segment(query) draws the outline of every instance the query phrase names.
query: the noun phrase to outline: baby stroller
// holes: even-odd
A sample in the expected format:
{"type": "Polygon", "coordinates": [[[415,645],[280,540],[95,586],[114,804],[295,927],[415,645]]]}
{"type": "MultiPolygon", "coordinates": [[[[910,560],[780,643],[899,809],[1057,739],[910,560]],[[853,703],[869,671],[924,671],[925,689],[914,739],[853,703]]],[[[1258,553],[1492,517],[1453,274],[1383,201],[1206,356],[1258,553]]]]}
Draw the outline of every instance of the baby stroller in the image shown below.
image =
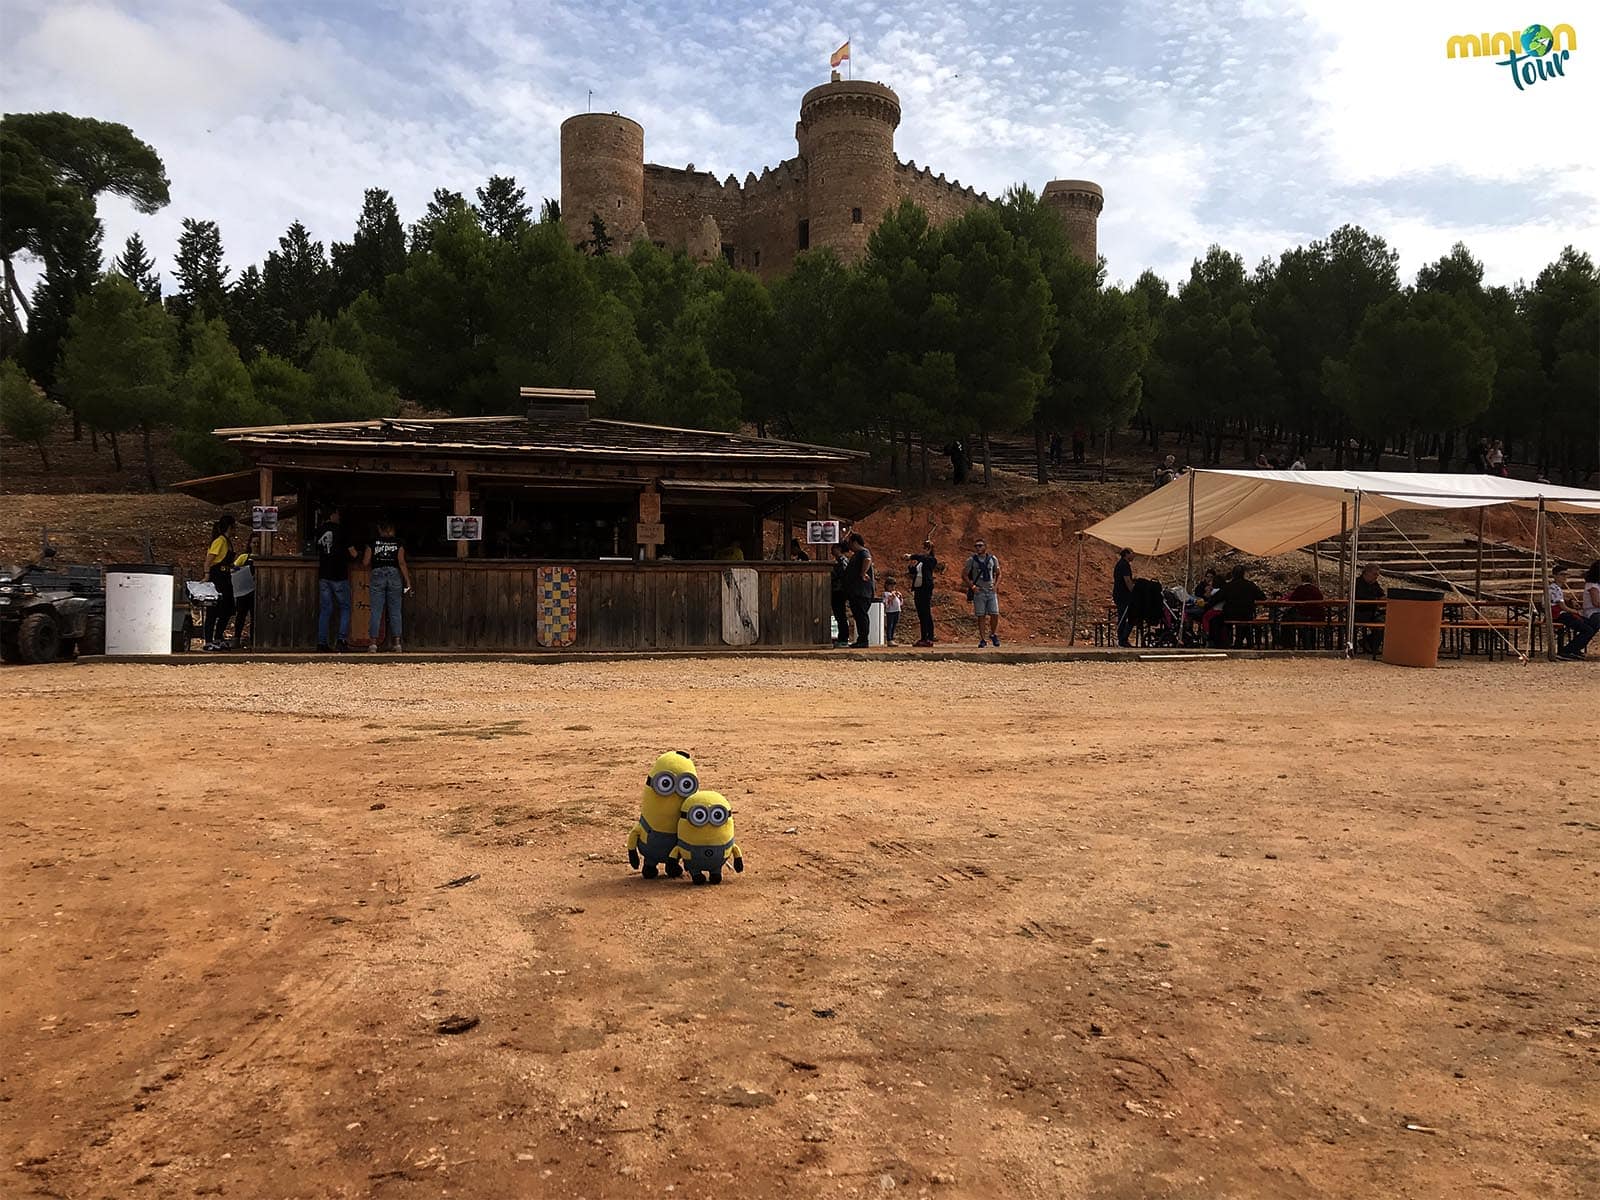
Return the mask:
{"type": "Polygon", "coordinates": [[[1129,607],[1131,617],[1140,628],[1140,644],[1147,648],[1174,647],[1180,644],[1182,605],[1175,609],[1166,591],[1156,580],[1136,579],[1133,584],[1129,607]]]}

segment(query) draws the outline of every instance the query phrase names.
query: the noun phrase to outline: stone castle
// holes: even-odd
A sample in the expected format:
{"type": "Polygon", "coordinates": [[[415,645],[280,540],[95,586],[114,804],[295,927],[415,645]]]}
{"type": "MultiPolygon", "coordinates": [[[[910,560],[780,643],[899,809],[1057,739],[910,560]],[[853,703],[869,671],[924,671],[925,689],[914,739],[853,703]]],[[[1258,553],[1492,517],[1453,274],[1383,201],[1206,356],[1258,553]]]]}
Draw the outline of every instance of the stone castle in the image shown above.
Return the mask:
{"type": "MultiPolygon", "coordinates": [[[[645,162],[643,126],[620,114],[585,113],[568,118],[560,127],[561,220],[574,243],[589,238],[592,217],[598,215],[619,252],[640,238],[707,262],[720,254],[732,265],[767,278],[787,272],[800,250],[829,247],[848,263],[864,254],[869,233],[904,197],[917,202],[936,225],[991,200],[988,196],[895,156],[894,133],[901,117],[899,98],[880,83],[839,79],[837,71],[830,82],[811,89],[803,97],[795,132],[799,154],[740,182],[731,173],[724,181],[691,165],[680,169],[645,162]]],[[[1097,256],[1097,222],[1104,203],[1101,187],[1085,180],[1053,180],[1045,186],[1042,199],[1060,215],[1074,250],[1092,263],[1097,256]]]]}

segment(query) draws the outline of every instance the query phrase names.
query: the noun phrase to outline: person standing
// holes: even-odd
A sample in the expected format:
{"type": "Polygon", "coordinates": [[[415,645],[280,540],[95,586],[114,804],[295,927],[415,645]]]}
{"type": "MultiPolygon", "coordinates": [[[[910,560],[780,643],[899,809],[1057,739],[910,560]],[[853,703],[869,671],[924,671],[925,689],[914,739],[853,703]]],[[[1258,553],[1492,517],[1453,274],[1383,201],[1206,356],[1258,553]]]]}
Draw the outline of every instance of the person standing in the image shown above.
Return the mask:
{"type": "Polygon", "coordinates": [[[1049,465],[1060,467],[1063,463],[1063,441],[1059,432],[1053,431],[1049,437],[1049,465]]]}
{"type": "Polygon", "coordinates": [[[329,511],[314,540],[318,554],[319,604],[317,650],[321,652],[347,652],[351,615],[351,596],[348,570],[357,553],[343,531],[341,511],[336,507],[329,511]],[[334,611],[338,613],[337,624],[333,624],[334,611]],[[336,639],[330,643],[330,633],[336,639]]]}
{"type": "Polygon", "coordinates": [[[402,594],[411,594],[412,586],[404,548],[397,537],[392,519],[385,518],[379,522],[377,536],[365,552],[363,565],[371,568],[370,585],[369,652],[376,652],[380,623],[387,613],[387,636],[393,651],[402,652],[402,594]]]}
{"type": "Polygon", "coordinates": [[[997,630],[999,610],[998,605],[998,584],[1000,576],[1000,565],[998,557],[988,552],[984,539],[977,539],[974,544],[974,552],[967,561],[964,574],[978,627],[978,647],[983,648],[986,641],[996,647],[1000,645],[997,630]],[[984,631],[987,622],[987,639],[984,631]]]}
{"type": "Polygon", "coordinates": [[[216,589],[218,598],[207,611],[203,626],[203,650],[220,651],[228,648],[225,639],[227,625],[234,612],[234,599],[231,576],[234,555],[229,534],[236,520],[230,515],[225,514],[214,523],[204,566],[207,579],[216,589]]]}
{"type": "Polygon", "coordinates": [[[1134,577],[1132,565],[1133,549],[1124,547],[1119,553],[1119,558],[1113,573],[1113,601],[1117,618],[1117,639],[1119,647],[1131,648],[1130,637],[1135,616],[1132,606],[1134,577]]]}
{"type": "Polygon", "coordinates": [[[846,569],[846,588],[852,615],[856,628],[856,638],[851,644],[853,648],[865,648],[869,647],[870,613],[872,603],[876,597],[876,579],[871,555],[861,534],[853,531],[846,540],[851,550],[846,569]]]}
{"type": "Polygon", "coordinates": [[[251,623],[253,635],[253,603],[254,595],[253,566],[253,553],[256,542],[256,534],[252,533],[248,539],[246,549],[234,557],[231,581],[234,598],[234,629],[233,644],[237,647],[244,647],[244,630],[247,620],[251,623]]]}
{"type": "Polygon", "coordinates": [[[903,556],[911,562],[911,577],[913,597],[919,621],[919,640],[914,644],[919,647],[931,647],[935,642],[932,609],[932,600],[935,574],[940,567],[932,540],[925,540],[921,554],[910,554],[903,556]]]}
{"type": "Polygon", "coordinates": [[[1081,425],[1074,427],[1071,436],[1073,461],[1076,466],[1084,464],[1087,435],[1086,431],[1081,425]]]}
{"type": "Polygon", "coordinates": [[[893,576],[886,576],[884,580],[885,591],[883,596],[886,646],[895,646],[895,634],[903,606],[903,596],[894,586],[895,581],[893,576]]]}
{"type": "Polygon", "coordinates": [[[830,594],[832,614],[836,625],[834,644],[835,648],[843,648],[850,643],[850,634],[846,580],[846,572],[851,558],[843,542],[834,546],[830,583],[830,594]]]}

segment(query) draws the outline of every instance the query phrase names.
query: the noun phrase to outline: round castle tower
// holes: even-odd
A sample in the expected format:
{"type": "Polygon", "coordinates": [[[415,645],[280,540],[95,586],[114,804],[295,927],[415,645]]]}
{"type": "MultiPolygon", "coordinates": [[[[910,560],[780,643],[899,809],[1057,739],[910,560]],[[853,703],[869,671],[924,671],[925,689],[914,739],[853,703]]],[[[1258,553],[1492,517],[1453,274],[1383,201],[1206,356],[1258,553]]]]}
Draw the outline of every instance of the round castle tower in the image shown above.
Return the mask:
{"type": "Polygon", "coordinates": [[[574,243],[589,239],[591,217],[598,214],[613,242],[621,248],[643,222],[644,202],[643,152],[644,130],[639,123],[617,114],[586,113],[570,117],[560,126],[560,202],[563,228],[574,243]]]}
{"type": "Polygon", "coordinates": [[[809,245],[834,249],[844,261],[852,261],[864,254],[869,233],[896,203],[894,133],[902,115],[897,95],[885,85],[864,81],[839,80],[836,73],[832,81],[809,90],[803,97],[796,133],[800,156],[806,162],[809,245]]]}
{"type": "Polygon", "coordinates": [[[1092,264],[1097,261],[1097,222],[1104,205],[1103,191],[1098,184],[1085,180],[1053,180],[1046,184],[1042,197],[1043,202],[1054,210],[1062,222],[1073,250],[1085,261],[1092,264]]]}

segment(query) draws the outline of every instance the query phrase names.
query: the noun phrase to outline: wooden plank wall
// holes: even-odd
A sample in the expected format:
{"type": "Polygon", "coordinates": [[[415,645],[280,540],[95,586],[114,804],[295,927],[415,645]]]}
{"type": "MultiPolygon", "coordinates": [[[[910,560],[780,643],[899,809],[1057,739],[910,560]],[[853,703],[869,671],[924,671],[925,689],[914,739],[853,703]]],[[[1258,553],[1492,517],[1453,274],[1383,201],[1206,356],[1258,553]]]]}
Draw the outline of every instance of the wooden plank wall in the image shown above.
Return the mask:
{"type": "MultiPolygon", "coordinates": [[[[578,563],[578,649],[641,650],[722,646],[722,564],[647,565],[578,563]]],[[[411,565],[415,592],[404,604],[404,643],[413,650],[536,651],[536,563],[465,563],[427,561],[411,565]]],[[[748,562],[741,565],[758,573],[759,646],[806,647],[829,645],[829,572],[821,567],[748,562]]],[[[315,645],[318,597],[315,560],[258,560],[255,647],[264,650],[309,650],[315,645]]],[[[366,626],[352,624],[352,641],[365,638],[366,626]]]]}

